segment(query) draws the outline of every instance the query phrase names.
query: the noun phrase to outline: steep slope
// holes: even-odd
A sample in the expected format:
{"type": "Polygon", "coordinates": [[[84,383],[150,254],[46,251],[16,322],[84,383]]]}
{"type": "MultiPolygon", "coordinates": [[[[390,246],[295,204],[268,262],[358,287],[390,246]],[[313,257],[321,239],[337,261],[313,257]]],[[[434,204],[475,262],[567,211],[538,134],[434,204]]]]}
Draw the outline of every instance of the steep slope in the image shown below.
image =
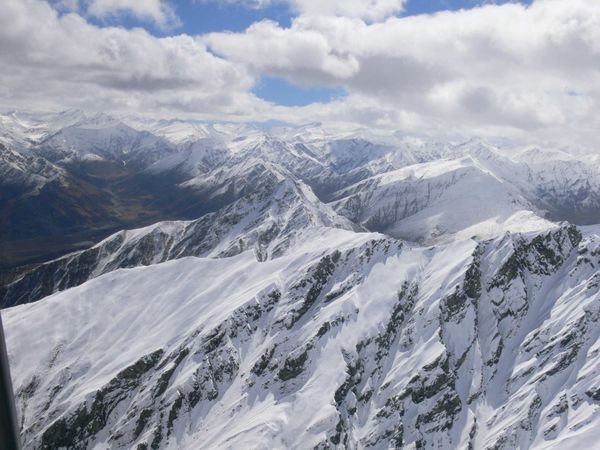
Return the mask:
{"type": "Polygon", "coordinates": [[[521,150],[514,158],[515,163],[509,170],[507,177],[512,183],[520,186],[525,193],[542,208],[548,211],[550,217],[555,220],[564,220],[583,225],[600,223],[600,156],[595,152],[585,152],[581,154],[571,149],[542,149],[535,147],[529,147],[521,150]]]}
{"type": "Polygon", "coordinates": [[[270,162],[284,168],[310,186],[321,199],[327,201],[334,192],[362,180],[398,167],[402,167],[414,161],[416,157],[393,146],[377,144],[361,139],[335,139],[331,137],[309,142],[295,137],[285,139],[263,132],[248,130],[247,133],[226,138],[204,138],[184,145],[181,152],[154,165],[150,170],[159,171],[177,167],[180,171],[193,177],[200,176],[200,178],[220,164],[231,165],[239,164],[249,159],[257,159],[270,162]]]}
{"type": "Polygon", "coordinates": [[[340,213],[372,230],[411,240],[434,243],[460,237],[490,238],[506,231],[528,231],[548,229],[553,226],[550,221],[566,221],[582,225],[598,223],[600,219],[600,173],[597,155],[588,151],[513,146],[499,147],[475,140],[459,145],[444,147],[431,143],[431,147],[410,147],[410,158],[405,158],[405,162],[413,160],[418,162],[372,176],[332,194],[332,206],[340,213]]]}
{"type": "Polygon", "coordinates": [[[187,258],[147,267],[115,271],[31,305],[23,305],[4,312],[8,344],[26,445],[35,448],[111,446],[133,448],[335,448],[513,448],[588,447],[598,441],[599,291],[600,236],[594,228],[582,234],[575,227],[568,226],[540,235],[509,235],[484,243],[466,240],[435,248],[410,248],[380,235],[336,230],[320,231],[281,257],[259,263],[252,251],[223,259],[187,258]]]}
{"type": "Polygon", "coordinates": [[[0,306],[4,307],[34,301],[61,290],[78,285],[93,277],[120,268],[153,264],[188,256],[228,257],[252,247],[258,261],[280,256],[307,230],[319,227],[335,227],[353,230],[353,225],[320,202],[308,187],[288,174],[284,175],[277,167],[254,161],[239,167],[220,182],[207,181],[205,188],[210,187],[210,192],[202,192],[202,198],[224,206],[193,221],[161,222],[142,229],[118,232],[93,247],[40,265],[20,275],[12,282],[0,288],[0,306]]]}

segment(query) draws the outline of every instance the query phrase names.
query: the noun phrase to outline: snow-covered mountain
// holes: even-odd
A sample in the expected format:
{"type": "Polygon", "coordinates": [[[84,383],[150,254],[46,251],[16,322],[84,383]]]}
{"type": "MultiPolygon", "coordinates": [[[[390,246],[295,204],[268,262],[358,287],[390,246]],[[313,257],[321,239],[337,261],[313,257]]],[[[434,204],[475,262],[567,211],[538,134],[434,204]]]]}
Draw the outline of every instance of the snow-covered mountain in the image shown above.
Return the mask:
{"type": "Polygon", "coordinates": [[[412,165],[373,177],[343,190],[336,195],[340,198],[333,205],[342,214],[372,230],[380,231],[390,235],[414,241],[450,240],[458,236],[466,237],[477,236],[485,239],[509,231],[530,231],[549,228],[553,225],[532,212],[537,210],[523,195],[515,185],[499,178],[494,174],[482,168],[470,156],[459,159],[436,161],[412,165]]]}
{"type": "Polygon", "coordinates": [[[168,155],[174,151],[172,146],[169,142],[146,131],[138,131],[117,120],[108,117],[100,116],[85,120],[64,128],[40,142],[33,151],[38,154],[52,161],[87,159],[105,159],[137,165],[143,167],[168,155]]]}
{"type": "Polygon", "coordinates": [[[69,110],[58,113],[32,113],[13,111],[0,114],[0,142],[6,146],[21,149],[25,149],[48,137],[51,134],[58,131],[62,128],[70,126],[82,121],[86,119],[86,115],[83,111],[75,110],[69,110]]]}
{"type": "Polygon", "coordinates": [[[600,439],[600,227],[600,156],[590,150],[470,139],[453,143],[399,135],[375,136],[363,130],[331,132],[318,124],[268,130],[258,126],[110,116],[71,111],[58,114],[7,113],[1,116],[0,176],[0,248],[8,261],[28,241],[39,252],[32,265],[5,264],[10,270],[0,273],[0,303],[3,314],[25,448],[132,448],[137,449],[258,448],[434,448],[507,449],[593,448],[600,439]],[[45,257],[46,230],[66,231],[89,243],[45,257]]]}
{"type": "Polygon", "coordinates": [[[598,441],[598,346],[600,237],[595,229],[583,232],[567,226],[546,234],[505,236],[485,243],[463,240],[435,248],[412,248],[385,236],[329,229],[314,234],[283,257],[259,262],[251,251],[229,258],[185,258],[167,263],[112,272],[34,304],[5,311],[4,317],[26,446],[46,448],[107,446],[111,448],[386,448],[391,447],[456,448],[568,448],[598,441]]]}

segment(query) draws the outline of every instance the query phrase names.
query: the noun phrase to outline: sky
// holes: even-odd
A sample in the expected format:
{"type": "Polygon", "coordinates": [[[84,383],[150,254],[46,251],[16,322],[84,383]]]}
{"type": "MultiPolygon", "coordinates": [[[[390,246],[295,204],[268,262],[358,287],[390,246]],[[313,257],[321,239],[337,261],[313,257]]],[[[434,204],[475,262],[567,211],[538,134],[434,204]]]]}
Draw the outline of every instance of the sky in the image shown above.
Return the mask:
{"type": "Polygon", "coordinates": [[[598,140],[600,88],[600,0],[471,1],[467,0],[5,0],[0,18],[0,106],[5,109],[54,110],[73,108],[114,113],[224,121],[282,121],[294,124],[321,122],[339,126],[434,134],[452,130],[467,134],[532,137],[590,142],[598,140]]]}

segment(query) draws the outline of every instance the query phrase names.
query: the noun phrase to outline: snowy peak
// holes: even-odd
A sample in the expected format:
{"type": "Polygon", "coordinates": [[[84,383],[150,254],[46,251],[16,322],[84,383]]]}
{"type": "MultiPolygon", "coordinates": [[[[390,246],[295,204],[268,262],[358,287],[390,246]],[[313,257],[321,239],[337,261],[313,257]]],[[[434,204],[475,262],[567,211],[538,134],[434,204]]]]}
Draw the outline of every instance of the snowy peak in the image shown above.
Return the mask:
{"type": "Polygon", "coordinates": [[[552,224],[528,212],[537,210],[513,185],[498,178],[469,157],[460,159],[444,160],[412,165],[367,179],[336,194],[338,200],[332,204],[338,212],[369,229],[383,232],[412,241],[434,242],[439,239],[449,240],[457,236],[467,237],[476,236],[480,239],[486,239],[510,230],[517,231],[527,231],[550,228],[552,224]]]}
{"type": "Polygon", "coordinates": [[[104,116],[90,118],[65,128],[41,142],[36,151],[53,162],[68,159],[90,159],[99,158],[117,161],[130,162],[139,165],[151,163],[168,155],[173,149],[169,143],[147,132],[139,132],[121,122],[104,116]]]}
{"type": "Polygon", "coordinates": [[[68,110],[57,113],[30,113],[18,111],[12,111],[0,114],[0,142],[6,146],[11,148],[15,148],[22,151],[43,140],[62,129],[88,120],[89,115],[80,110],[68,110]]]}
{"type": "Polygon", "coordinates": [[[14,112],[0,115],[0,142],[6,147],[10,147],[22,149],[27,147],[37,140],[46,136],[50,130],[44,125],[30,122],[20,117],[17,113],[14,112]]]}

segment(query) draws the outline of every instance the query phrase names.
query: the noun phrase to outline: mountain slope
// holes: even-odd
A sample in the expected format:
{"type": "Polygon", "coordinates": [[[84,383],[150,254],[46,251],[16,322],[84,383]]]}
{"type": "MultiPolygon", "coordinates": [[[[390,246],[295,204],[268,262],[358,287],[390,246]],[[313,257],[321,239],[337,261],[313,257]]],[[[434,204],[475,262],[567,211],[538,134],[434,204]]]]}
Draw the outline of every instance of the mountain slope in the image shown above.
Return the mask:
{"type": "Polygon", "coordinates": [[[598,379],[598,265],[600,261],[600,236],[593,229],[584,234],[570,226],[545,234],[507,236],[481,244],[467,239],[434,249],[409,248],[384,236],[333,230],[306,240],[296,251],[266,262],[258,262],[251,251],[226,259],[187,258],[156,265],[112,272],[34,304],[5,311],[8,342],[26,443],[43,447],[111,445],[142,448],[253,447],[381,448],[411,446],[430,448],[543,448],[597,443],[598,379]]]}
{"type": "Polygon", "coordinates": [[[505,231],[530,231],[550,228],[554,225],[534,215],[535,208],[520,192],[517,188],[483,169],[470,156],[460,159],[444,160],[412,165],[367,179],[336,194],[337,200],[331,204],[341,214],[369,229],[412,241],[434,242],[438,240],[450,241],[454,238],[476,236],[481,239],[493,237],[505,231]]]}
{"type": "Polygon", "coordinates": [[[148,265],[189,256],[228,257],[252,247],[258,261],[280,256],[306,231],[314,228],[333,227],[353,229],[351,222],[339,216],[318,200],[307,186],[273,166],[255,162],[238,168],[239,173],[229,173],[229,177],[219,183],[207,183],[212,193],[203,192],[203,199],[211,199],[217,203],[224,202],[222,207],[193,221],[161,222],[142,229],[118,232],[93,247],[40,265],[20,275],[12,282],[0,287],[0,306],[12,306],[37,300],[58,291],[78,285],[93,277],[120,268],[148,265]],[[228,200],[221,199],[223,192],[227,193],[228,200]]]}
{"type": "Polygon", "coordinates": [[[48,183],[58,179],[64,175],[64,170],[57,166],[42,158],[30,155],[24,155],[8,148],[0,143],[0,183],[3,192],[0,194],[3,198],[13,195],[35,195],[48,183]],[[10,194],[9,189],[14,189],[16,192],[10,194]]]}
{"type": "MultiPolygon", "coordinates": [[[[373,136],[367,131],[328,132],[318,124],[297,128],[272,130],[243,124],[210,124],[184,120],[158,121],[131,117],[119,118],[79,111],[68,111],[57,114],[8,113],[0,116],[0,129],[11,152],[40,160],[63,171],[63,184],[44,182],[39,196],[20,197],[8,206],[0,200],[3,217],[13,216],[18,226],[0,226],[0,245],[11,261],[0,265],[9,270],[20,264],[43,261],[99,240],[120,229],[143,226],[163,220],[194,219],[218,209],[211,198],[218,189],[230,185],[229,176],[249,161],[257,160],[280,167],[312,188],[320,200],[330,204],[348,218],[373,231],[383,231],[394,236],[431,243],[471,236],[492,237],[504,232],[549,229],[548,220],[590,225],[600,221],[600,176],[598,155],[590,150],[488,143],[479,139],[448,142],[399,135],[373,136]],[[445,172],[431,177],[427,172],[445,172]],[[33,256],[37,247],[43,251],[33,256]]],[[[31,173],[23,172],[22,181],[36,178],[35,165],[30,164],[31,173]]],[[[27,183],[17,188],[29,192],[27,183]]]]}
{"type": "Polygon", "coordinates": [[[78,123],[86,117],[84,112],[76,110],[69,110],[58,113],[42,114],[34,114],[21,111],[12,111],[4,113],[0,113],[0,142],[7,147],[11,147],[21,150],[25,150],[31,146],[44,139],[62,128],[78,123]]]}

